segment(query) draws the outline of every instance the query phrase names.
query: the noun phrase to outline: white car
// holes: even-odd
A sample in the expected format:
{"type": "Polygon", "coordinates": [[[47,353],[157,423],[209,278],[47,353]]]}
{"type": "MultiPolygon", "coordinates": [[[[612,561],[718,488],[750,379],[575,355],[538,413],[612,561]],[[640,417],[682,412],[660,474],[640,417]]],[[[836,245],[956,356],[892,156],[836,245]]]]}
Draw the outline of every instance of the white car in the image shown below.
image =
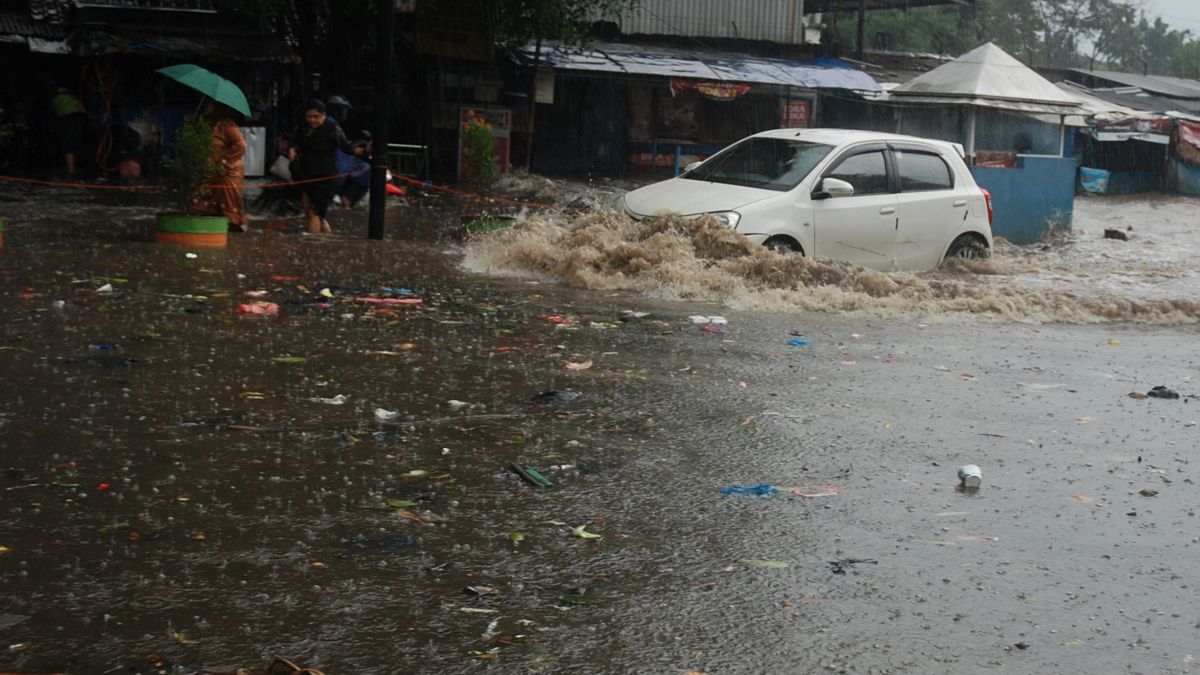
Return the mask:
{"type": "Polygon", "coordinates": [[[993,245],[991,196],[976,184],[964,161],[962,146],[948,142],[877,132],[833,129],[780,129],[752,135],[691,166],[678,177],[627,192],[617,205],[635,220],[670,213],[697,217],[708,213],[756,243],[809,256],[830,258],[882,270],[927,270],[938,266],[945,257],[989,257],[993,245]]]}

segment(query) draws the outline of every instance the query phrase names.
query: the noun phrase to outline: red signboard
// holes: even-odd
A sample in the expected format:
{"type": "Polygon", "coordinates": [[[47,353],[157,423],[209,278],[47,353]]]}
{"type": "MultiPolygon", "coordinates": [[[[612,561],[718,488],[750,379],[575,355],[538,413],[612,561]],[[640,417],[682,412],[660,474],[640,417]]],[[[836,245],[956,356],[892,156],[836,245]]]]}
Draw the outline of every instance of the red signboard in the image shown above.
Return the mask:
{"type": "Polygon", "coordinates": [[[750,89],[750,84],[744,84],[672,78],[670,84],[672,95],[676,95],[680,90],[691,89],[712,100],[726,101],[733,100],[747,93],[750,89]]]}
{"type": "Polygon", "coordinates": [[[1171,118],[1165,117],[1141,118],[1131,117],[1129,118],[1121,118],[1097,120],[1095,124],[1098,131],[1108,133],[1141,133],[1167,135],[1171,134],[1172,122],[1171,118]]]}
{"type": "Polygon", "coordinates": [[[808,128],[810,124],[811,106],[811,100],[807,99],[786,99],[780,101],[780,128],[808,128]]]}

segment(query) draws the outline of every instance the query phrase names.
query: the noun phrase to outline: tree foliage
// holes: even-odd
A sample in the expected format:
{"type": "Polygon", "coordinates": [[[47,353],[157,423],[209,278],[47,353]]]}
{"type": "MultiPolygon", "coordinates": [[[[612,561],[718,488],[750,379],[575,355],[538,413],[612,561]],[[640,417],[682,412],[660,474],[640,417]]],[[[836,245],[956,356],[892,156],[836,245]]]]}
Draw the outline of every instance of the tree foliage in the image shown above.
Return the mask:
{"type": "MultiPolygon", "coordinates": [[[[1200,70],[1200,44],[1190,32],[1173,29],[1159,17],[1149,17],[1141,7],[1126,0],[977,0],[969,6],[955,5],[869,12],[863,40],[869,48],[935,53],[956,56],[991,40],[1022,61],[1038,67],[1090,67],[1195,77],[1200,70]]],[[[852,12],[838,16],[836,38],[841,45],[852,45],[855,39],[856,24],[852,12]]]]}
{"type": "Polygon", "coordinates": [[[493,0],[498,8],[496,30],[498,39],[509,44],[525,44],[542,40],[556,40],[569,45],[580,46],[586,44],[592,24],[618,15],[637,6],[639,0],[493,0]]]}

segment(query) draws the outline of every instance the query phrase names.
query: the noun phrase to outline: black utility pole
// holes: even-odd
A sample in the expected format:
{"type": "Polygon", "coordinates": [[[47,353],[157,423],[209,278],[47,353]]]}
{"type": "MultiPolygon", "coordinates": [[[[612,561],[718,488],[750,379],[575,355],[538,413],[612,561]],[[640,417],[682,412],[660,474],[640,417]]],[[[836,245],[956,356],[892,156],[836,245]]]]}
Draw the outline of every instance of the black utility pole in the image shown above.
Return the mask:
{"type": "Polygon", "coordinates": [[[377,10],[380,16],[377,36],[378,60],[376,65],[375,96],[375,124],[373,133],[370,187],[369,229],[368,237],[372,239],[384,239],[385,213],[387,195],[386,184],[388,165],[388,123],[390,111],[394,12],[393,0],[377,0],[377,10]]]}
{"type": "Polygon", "coordinates": [[[862,62],[864,54],[864,34],[866,11],[866,0],[859,0],[858,7],[857,26],[856,49],[856,59],[862,62]]]}

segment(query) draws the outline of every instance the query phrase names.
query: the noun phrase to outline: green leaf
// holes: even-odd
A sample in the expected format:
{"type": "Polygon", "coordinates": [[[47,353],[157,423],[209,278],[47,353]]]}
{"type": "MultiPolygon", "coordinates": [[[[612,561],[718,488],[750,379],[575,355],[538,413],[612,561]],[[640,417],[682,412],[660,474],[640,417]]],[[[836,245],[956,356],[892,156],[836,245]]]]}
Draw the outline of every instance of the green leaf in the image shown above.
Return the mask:
{"type": "Polygon", "coordinates": [[[515,544],[525,540],[525,538],[523,534],[519,532],[512,532],[508,535],[509,539],[515,544]]]}
{"type": "Polygon", "coordinates": [[[283,364],[302,364],[307,362],[309,358],[300,356],[283,355],[272,358],[272,362],[283,364]]]}
{"type": "Polygon", "coordinates": [[[603,535],[602,535],[585,531],[586,524],[571,528],[571,533],[577,537],[590,540],[599,540],[603,539],[603,535]]]}

